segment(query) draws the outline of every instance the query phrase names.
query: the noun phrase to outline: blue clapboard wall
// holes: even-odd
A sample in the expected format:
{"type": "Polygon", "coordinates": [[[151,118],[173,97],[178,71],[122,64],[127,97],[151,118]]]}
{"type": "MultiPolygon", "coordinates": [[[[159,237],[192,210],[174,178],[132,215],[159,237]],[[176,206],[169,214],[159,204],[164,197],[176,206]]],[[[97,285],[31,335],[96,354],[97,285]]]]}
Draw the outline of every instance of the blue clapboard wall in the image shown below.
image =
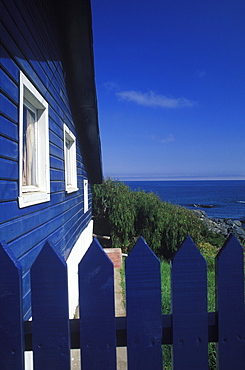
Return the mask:
{"type": "Polygon", "coordinates": [[[3,90],[0,103],[2,112],[0,124],[0,240],[5,240],[22,267],[23,275],[24,317],[28,318],[30,314],[30,285],[29,270],[42,247],[45,240],[49,239],[58,253],[66,259],[82,231],[86,228],[91,218],[91,192],[89,187],[89,211],[84,214],[83,193],[83,181],[86,177],[86,172],[84,167],[80,149],[77,139],[77,171],[79,191],[69,194],[65,193],[63,122],[67,125],[76,136],[76,131],[71,115],[58,48],[56,44],[54,35],[45,18],[39,15],[34,2],[29,2],[27,7],[24,1],[15,0],[11,1],[3,0],[1,7],[1,16],[3,20],[3,25],[1,29],[2,46],[1,51],[1,73],[0,77],[3,90]],[[21,70],[49,104],[49,135],[51,195],[51,201],[20,209],[18,205],[18,156],[19,150],[18,141],[19,129],[18,125],[19,105],[19,80],[21,70]]]}

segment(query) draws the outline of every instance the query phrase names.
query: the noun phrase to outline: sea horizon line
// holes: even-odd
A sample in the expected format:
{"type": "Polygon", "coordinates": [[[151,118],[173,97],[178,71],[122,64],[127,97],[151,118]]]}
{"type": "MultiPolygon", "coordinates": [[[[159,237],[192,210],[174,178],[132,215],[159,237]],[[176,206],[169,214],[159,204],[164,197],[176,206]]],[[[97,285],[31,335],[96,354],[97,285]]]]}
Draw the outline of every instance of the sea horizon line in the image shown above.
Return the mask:
{"type": "Polygon", "coordinates": [[[190,177],[161,177],[138,177],[120,176],[116,177],[112,176],[114,177],[109,177],[113,180],[126,181],[245,181],[245,177],[244,176],[224,177],[190,177]]]}

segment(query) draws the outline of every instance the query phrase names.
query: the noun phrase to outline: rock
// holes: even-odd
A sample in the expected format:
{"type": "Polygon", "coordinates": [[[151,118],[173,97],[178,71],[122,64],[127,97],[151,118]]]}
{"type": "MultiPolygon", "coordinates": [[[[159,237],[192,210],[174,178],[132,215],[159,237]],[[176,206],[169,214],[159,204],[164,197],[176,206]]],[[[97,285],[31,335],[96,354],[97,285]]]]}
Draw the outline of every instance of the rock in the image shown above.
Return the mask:
{"type": "Polygon", "coordinates": [[[232,226],[233,226],[234,222],[230,219],[225,219],[226,224],[232,226]]]}
{"type": "Polygon", "coordinates": [[[205,211],[201,210],[193,210],[194,213],[200,218],[208,218],[208,217],[205,211]]]}
{"type": "Polygon", "coordinates": [[[226,237],[231,233],[232,233],[243,243],[245,243],[245,228],[243,227],[243,223],[239,220],[212,218],[208,217],[205,211],[199,210],[193,210],[193,211],[208,228],[211,231],[215,233],[219,233],[226,237]]]}
{"type": "Polygon", "coordinates": [[[242,222],[238,220],[235,220],[234,223],[236,226],[241,227],[242,226],[242,222]]]}

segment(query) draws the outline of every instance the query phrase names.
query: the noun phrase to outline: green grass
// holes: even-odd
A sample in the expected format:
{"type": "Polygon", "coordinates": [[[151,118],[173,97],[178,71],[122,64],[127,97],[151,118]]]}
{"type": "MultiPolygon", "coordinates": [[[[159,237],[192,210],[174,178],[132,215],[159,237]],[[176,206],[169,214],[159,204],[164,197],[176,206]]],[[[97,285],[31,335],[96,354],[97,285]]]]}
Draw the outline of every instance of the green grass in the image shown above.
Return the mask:
{"type": "MultiPolygon", "coordinates": [[[[166,261],[162,260],[164,261],[161,261],[161,278],[162,300],[162,313],[165,314],[170,314],[171,312],[171,292],[170,288],[171,284],[170,279],[171,281],[170,268],[170,263],[166,261]]],[[[164,362],[164,369],[168,370],[172,370],[171,349],[171,345],[162,345],[163,354],[164,362]]]]}

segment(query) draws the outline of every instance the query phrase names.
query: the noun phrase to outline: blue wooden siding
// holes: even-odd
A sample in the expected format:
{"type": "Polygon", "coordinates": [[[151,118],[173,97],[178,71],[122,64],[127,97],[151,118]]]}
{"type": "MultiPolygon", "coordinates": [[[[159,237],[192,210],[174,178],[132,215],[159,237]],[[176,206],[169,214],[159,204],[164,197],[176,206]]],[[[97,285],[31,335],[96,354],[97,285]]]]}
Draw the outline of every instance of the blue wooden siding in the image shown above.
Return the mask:
{"type": "Polygon", "coordinates": [[[1,100],[2,113],[0,127],[0,240],[6,239],[15,257],[21,262],[23,274],[24,314],[27,319],[30,314],[30,283],[29,270],[47,238],[53,243],[54,247],[66,259],[82,231],[86,228],[91,218],[91,192],[89,186],[89,211],[84,214],[83,199],[83,179],[87,178],[78,141],[77,142],[77,170],[79,191],[69,194],[65,193],[63,122],[67,125],[76,136],[76,130],[71,115],[62,68],[58,55],[59,51],[55,41],[55,37],[45,20],[38,14],[34,2],[28,2],[28,6],[25,6],[25,2],[17,0],[13,1],[3,0],[2,12],[3,26],[1,35],[3,44],[1,52],[1,82],[3,89],[1,100]],[[18,142],[19,129],[18,125],[19,103],[19,77],[21,70],[49,104],[49,139],[50,161],[50,181],[51,201],[20,209],[18,205],[18,153],[19,149],[18,142]]]}

